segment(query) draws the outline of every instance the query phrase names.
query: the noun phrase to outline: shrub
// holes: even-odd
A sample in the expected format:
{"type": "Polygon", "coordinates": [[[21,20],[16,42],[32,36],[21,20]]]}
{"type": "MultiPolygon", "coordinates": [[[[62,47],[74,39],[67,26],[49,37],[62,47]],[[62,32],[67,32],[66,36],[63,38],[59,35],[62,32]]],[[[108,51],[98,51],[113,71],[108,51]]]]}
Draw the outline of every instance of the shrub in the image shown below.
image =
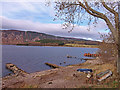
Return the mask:
{"type": "Polygon", "coordinates": [[[101,56],[100,57],[103,62],[107,62],[111,60],[116,60],[117,54],[117,47],[114,41],[113,37],[110,33],[108,35],[104,35],[100,36],[103,38],[103,43],[102,41],[99,45],[99,52],[101,56]]]}

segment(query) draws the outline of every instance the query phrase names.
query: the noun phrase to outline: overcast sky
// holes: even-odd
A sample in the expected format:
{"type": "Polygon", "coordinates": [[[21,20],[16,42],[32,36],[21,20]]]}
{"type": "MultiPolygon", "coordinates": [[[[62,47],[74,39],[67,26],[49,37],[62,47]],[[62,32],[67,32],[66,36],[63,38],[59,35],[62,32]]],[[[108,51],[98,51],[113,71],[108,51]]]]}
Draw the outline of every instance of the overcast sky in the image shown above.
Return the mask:
{"type": "Polygon", "coordinates": [[[0,16],[0,20],[2,20],[2,29],[12,29],[26,31],[34,31],[38,32],[45,33],[53,35],[61,36],[72,37],[85,39],[92,40],[101,40],[98,32],[103,33],[109,32],[104,30],[107,28],[107,27],[104,22],[105,21],[99,21],[96,28],[92,25],[91,26],[90,25],[91,29],[90,31],[87,30],[88,26],[87,24],[84,24],[80,26],[76,26],[72,32],[70,33],[67,32],[71,29],[62,29],[62,23],[64,22],[57,20],[58,21],[53,21],[54,16],[54,12],[53,5],[49,6],[50,7],[45,6],[45,2],[40,0],[37,0],[37,2],[33,2],[32,0],[23,0],[18,2],[12,1],[13,2],[8,2],[4,0],[5,1],[0,2],[0,9],[2,6],[2,15],[0,16]]]}

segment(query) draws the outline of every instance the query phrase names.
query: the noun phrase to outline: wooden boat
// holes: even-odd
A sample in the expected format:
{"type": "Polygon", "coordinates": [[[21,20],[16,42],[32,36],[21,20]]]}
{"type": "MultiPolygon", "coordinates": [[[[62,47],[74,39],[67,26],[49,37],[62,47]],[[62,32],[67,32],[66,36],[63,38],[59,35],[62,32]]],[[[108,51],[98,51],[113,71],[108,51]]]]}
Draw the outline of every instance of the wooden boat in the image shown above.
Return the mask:
{"type": "Polygon", "coordinates": [[[84,72],[92,72],[92,69],[77,69],[77,71],[84,72]]]}
{"type": "Polygon", "coordinates": [[[105,71],[98,74],[97,75],[98,81],[101,81],[107,78],[112,75],[112,71],[108,70],[105,71]]]}
{"type": "Polygon", "coordinates": [[[99,54],[95,54],[85,53],[84,56],[89,57],[99,57],[101,55],[99,54]]]}

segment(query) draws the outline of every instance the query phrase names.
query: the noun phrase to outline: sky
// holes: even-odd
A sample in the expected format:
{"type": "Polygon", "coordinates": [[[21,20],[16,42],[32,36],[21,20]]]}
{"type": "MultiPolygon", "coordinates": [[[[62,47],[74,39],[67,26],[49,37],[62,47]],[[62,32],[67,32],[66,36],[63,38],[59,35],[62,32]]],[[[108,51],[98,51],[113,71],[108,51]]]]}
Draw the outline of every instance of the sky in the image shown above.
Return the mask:
{"type": "Polygon", "coordinates": [[[2,8],[2,14],[0,14],[0,20],[2,20],[2,29],[12,29],[26,31],[32,31],[44,33],[53,35],[58,36],[71,37],[85,39],[90,40],[94,40],[98,41],[103,40],[100,38],[100,34],[98,32],[102,33],[103,34],[109,32],[104,30],[107,28],[104,21],[100,20],[96,27],[96,28],[92,25],[89,27],[91,28],[90,31],[87,30],[89,26],[86,24],[81,25],[76,25],[76,26],[71,33],[69,33],[67,32],[71,29],[70,28],[66,29],[64,29],[63,30],[62,25],[64,22],[59,20],[55,21],[53,21],[55,13],[54,9],[54,5],[52,3],[48,8],[45,4],[45,1],[41,0],[36,0],[36,2],[32,0],[23,0],[19,1],[13,0],[5,0],[0,2],[0,8],[2,8]]]}

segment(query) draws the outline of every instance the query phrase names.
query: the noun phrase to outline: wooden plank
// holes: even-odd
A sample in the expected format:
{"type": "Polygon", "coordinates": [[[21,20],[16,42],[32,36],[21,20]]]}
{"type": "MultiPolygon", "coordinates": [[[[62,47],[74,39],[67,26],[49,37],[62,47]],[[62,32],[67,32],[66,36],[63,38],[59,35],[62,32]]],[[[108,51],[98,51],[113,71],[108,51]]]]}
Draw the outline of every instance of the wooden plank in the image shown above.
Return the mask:
{"type": "Polygon", "coordinates": [[[53,68],[61,68],[61,66],[55,65],[57,64],[45,63],[47,65],[53,68]]]}
{"type": "Polygon", "coordinates": [[[23,70],[19,68],[15,65],[11,63],[7,63],[6,66],[6,68],[13,72],[15,75],[21,75],[26,74],[28,73],[23,70]]]}

